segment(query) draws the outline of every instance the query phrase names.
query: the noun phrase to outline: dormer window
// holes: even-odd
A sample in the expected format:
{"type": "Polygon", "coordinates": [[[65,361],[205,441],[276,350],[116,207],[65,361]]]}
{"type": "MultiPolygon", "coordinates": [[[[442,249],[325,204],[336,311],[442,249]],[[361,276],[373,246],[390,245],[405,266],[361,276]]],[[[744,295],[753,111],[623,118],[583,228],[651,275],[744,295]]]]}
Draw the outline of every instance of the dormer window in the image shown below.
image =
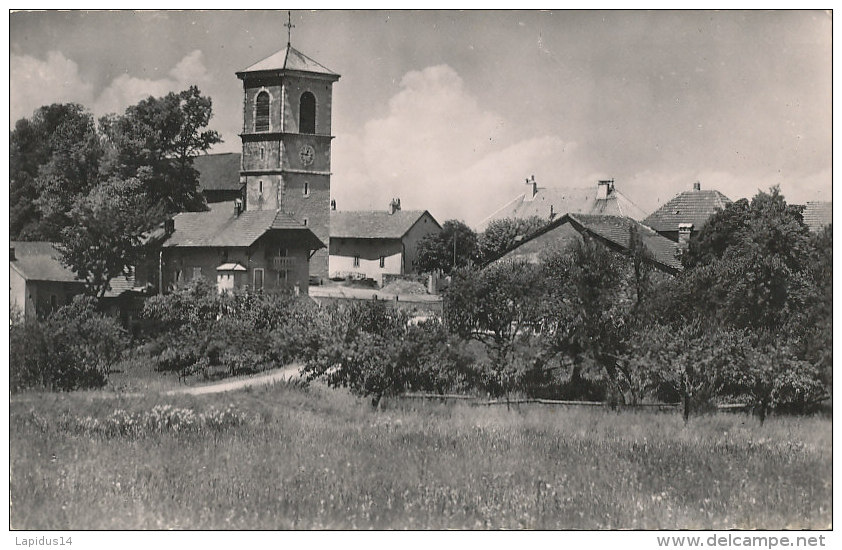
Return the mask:
{"type": "Polygon", "coordinates": [[[262,91],[257,95],[255,107],[255,132],[267,132],[270,128],[270,119],[269,115],[270,107],[270,97],[267,91],[262,91]]]}

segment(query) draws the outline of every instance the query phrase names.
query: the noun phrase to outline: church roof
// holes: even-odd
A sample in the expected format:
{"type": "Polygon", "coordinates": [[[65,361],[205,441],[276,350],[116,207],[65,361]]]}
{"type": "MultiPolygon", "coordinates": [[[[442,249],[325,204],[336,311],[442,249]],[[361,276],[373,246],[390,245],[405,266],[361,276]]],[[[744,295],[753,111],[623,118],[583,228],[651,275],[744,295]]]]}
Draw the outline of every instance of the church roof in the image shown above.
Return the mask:
{"type": "Polygon", "coordinates": [[[627,197],[612,185],[605,199],[597,199],[597,185],[586,188],[568,188],[556,187],[544,188],[538,187],[534,196],[531,191],[520,195],[483,220],[480,224],[480,230],[484,229],[493,220],[508,218],[517,218],[521,219],[535,216],[549,220],[562,213],[578,213],[626,216],[639,220],[645,217],[645,213],[627,197]]]}
{"type": "Polygon", "coordinates": [[[832,202],[816,201],[808,201],[802,213],[804,222],[811,231],[819,231],[826,226],[832,224],[832,202]]]}
{"type": "Polygon", "coordinates": [[[239,76],[245,73],[271,71],[293,71],[322,74],[338,78],[340,75],[325,67],[297,50],[288,44],[287,47],[237,73],[239,76]]]}
{"type": "Polygon", "coordinates": [[[330,238],[386,239],[400,239],[426,214],[438,225],[435,219],[426,211],[405,211],[399,210],[391,214],[387,211],[331,211],[330,222],[330,238]]]}
{"type": "Polygon", "coordinates": [[[235,211],[234,201],[209,204],[210,210],[206,212],[195,212],[181,213],[174,216],[174,230],[163,247],[246,247],[250,246],[269,230],[291,231],[297,233],[302,245],[312,250],[326,247],[310,229],[284,212],[272,210],[246,210],[237,215],[235,211]]]}
{"type": "Polygon", "coordinates": [[[694,231],[698,231],[717,211],[725,208],[732,202],[728,197],[716,190],[708,190],[694,189],[679,194],[643,220],[644,224],[659,232],[671,232],[678,231],[680,223],[692,223],[694,231]]]}
{"type": "Polygon", "coordinates": [[[199,185],[201,190],[220,191],[239,191],[242,186],[239,178],[241,158],[241,153],[222,153],[218,154],[209,154],[196,156],[193,161],[194,167],[199,173],[199,185]]]}

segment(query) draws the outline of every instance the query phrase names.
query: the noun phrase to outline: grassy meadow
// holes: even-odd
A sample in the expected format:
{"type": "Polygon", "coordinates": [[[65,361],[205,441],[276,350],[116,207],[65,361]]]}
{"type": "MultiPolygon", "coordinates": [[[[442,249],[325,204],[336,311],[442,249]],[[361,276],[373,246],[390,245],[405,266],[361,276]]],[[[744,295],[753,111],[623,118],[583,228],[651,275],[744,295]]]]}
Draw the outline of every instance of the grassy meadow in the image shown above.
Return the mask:
{"type": "Polygon", "coordinates": [[[675,412],[612,412],[608,410],[525,406],[513,408],[391,400],[377,412],[364,400],[319,385],[303,388],[290,383],[222,395],[98,398],[95,391],[72,394],[32,394],[11,403],[10,436],[12,529],[443,529],[447,528],[636,529],[829,528],[832,520],[831,421],[826,418],[772,417],[761,427],[756,419],[738,413],[693,417],[687,427],[675,412]]]}

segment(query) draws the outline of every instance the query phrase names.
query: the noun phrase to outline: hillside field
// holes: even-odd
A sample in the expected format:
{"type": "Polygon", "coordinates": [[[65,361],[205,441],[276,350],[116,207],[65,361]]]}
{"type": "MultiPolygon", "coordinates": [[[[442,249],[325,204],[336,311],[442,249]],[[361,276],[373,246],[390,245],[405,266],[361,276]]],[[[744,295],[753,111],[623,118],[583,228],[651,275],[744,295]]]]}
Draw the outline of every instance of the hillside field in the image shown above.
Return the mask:
{"type": "Polygon", "coordinates": [[[635,529],[830,528],[832,524],[832,456],[830,419],[817,417],[772,417],[763,425],[745,414],[718,414],[691,418],[687,426],[676,412],[614,412],[602,408],[536,407],[472,407],[466,404],[388,400],[376,411],[364,400],[317,384],[306,388],[288,383],[222,395],[100,398],[95,391],[72,394],[30,394],[10,404],[11,528],[35,530],[100,529],[488,529],[635,529]]]}

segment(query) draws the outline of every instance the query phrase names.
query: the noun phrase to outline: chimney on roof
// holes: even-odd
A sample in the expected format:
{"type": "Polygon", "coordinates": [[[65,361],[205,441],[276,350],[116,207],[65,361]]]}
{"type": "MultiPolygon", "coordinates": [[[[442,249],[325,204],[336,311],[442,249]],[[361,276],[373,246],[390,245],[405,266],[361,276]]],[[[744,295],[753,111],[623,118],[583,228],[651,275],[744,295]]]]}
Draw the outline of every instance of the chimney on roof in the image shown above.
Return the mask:
{"type": "Polygon", "coordinates": [[[693,223],[679,223],[678,228],[678,244],[680,249],[686,249],[689,245],[689,241],[693,228],[693,223]]]}
{"type": "Polygon", "coordinates": [[[700,185],[700,181],[696,181],[693,185],[693,190],[696,191],[700,191],[701,187],[700,185]]]}
{"type": "Polygon", "coordinates": [[[236,215],[237,217],[242,213],[243,209],[243,201],[239,198],[234,201],[235,216],[236,215]]]}
{"type": "Polygon", "coordinates": [[[608,180],[598,180],[596,199],[607,199],[611,192],[613,192],[614,186],[614,182],[613,178],[608,180]]]}
{"type": "Polygon", "coordinates": [[[336,201],[335,199],[331,199],[330,204],[330,209],[333,211],[337,210],[336,209],[336,201]]]}
{"type": "Polygon", "coordinates": [[[531,197],[537,196],[536,195],[538,190],[537,183],[533,175],[532,174],[531,179],[527,177],[525,182],[527,185],[531,184],[532,188],[532,192],[531,197]]]}
{"type": "Polygon", "coordinates": [[[389,205],[389,214],[391,215],[395,213],[396,211],[400,211],[401,210],[401,206],[400,199],[398,198],[393,198],[389,205]]]}

